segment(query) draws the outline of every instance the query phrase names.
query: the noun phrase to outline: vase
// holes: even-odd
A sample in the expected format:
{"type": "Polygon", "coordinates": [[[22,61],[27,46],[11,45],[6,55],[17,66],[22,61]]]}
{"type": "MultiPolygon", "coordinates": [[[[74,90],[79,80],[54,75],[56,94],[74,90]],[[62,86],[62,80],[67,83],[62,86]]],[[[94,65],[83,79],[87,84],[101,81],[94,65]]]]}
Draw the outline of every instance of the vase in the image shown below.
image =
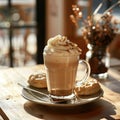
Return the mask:
{"type": "Polygon", "coordinates": [[[86,59],[89,63],[91,68],[91,73],[90,75],[95,78],[102,79],[106,79],[108,76],[108,70],[110,66],[110,55],[108,51],[106,46],[100,46],[89,44],[87,45],[88,49],[88,52],[86,54],[86,59]]]}

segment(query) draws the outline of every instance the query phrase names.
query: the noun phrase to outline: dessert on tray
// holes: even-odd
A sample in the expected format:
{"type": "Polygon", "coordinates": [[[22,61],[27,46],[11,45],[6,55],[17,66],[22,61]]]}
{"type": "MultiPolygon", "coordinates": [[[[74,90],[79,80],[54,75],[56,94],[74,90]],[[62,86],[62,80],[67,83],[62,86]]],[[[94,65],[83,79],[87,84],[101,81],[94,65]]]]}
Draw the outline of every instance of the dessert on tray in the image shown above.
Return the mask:
{"type": "Polygon", "coordinates": [[[38,74],[34,74],[30,75],[28,81],[29,85],[37,88],[47,88],[46,79],[46,74],[42,72],[38,74]]]}
{"type": "Polygon", "coordinates": [[[81,95],[91,95],[97,93],[100,89],[101,88],[100,85],[96,79],[90,77],[85,83],[79,86],[76,86],[75,88],[75,92],[78,96],[81,95]]]}

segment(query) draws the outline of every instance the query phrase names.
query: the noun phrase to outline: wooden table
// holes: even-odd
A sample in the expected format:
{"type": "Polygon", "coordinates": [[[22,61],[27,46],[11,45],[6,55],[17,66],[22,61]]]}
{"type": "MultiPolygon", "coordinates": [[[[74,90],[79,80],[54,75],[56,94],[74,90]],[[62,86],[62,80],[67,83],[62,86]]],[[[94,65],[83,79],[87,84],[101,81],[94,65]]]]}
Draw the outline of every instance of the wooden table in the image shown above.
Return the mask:
{"type": "Polygon", "coordinates": [[[41,71],[44,67],[41,65],[36,65],[38,66],[29,67],[13,68],[1,69],[0,72],[0,120],[9,120],[59,120],[108,120],[120,119],[120,73],[113,69],[109,69],[109,78],[106,80],[101,80],[100,82],[101,86],[104,91],[104,96],[100,99],[91,103],[74,107],[62,108],[47,106],[42,105],[28,101],[21,96],[22,88],[17,84],[18,82],[27,83],[28,78],[30,74],[41,71]]]}

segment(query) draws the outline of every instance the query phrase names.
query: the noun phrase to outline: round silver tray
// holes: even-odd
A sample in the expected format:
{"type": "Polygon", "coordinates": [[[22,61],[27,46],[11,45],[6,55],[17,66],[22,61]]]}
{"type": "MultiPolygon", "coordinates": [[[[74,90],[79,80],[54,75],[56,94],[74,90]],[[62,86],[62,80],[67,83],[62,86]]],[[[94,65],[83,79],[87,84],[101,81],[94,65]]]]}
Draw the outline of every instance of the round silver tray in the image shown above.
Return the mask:
{"type": "MultiPolygon", "coordinates": [[[[51,102],[48,98],[40,95],[34,92],[32,92],[23,88],[22,91],[22,96],[26,99],[33,102],[40,104],[49,106],[64,107],[70,107],[74,106],[83,105],[89,103],[90,103],[99,99],[103,96],[103,90],[101,89],[95,94],[86,96],[82,96],[75,98],[77,99],[72,100],[67,103],[55,103],[51,102]]],[[[47,89],[41,89],[38,91],[48,94],[47,91],[47,89]]]]}

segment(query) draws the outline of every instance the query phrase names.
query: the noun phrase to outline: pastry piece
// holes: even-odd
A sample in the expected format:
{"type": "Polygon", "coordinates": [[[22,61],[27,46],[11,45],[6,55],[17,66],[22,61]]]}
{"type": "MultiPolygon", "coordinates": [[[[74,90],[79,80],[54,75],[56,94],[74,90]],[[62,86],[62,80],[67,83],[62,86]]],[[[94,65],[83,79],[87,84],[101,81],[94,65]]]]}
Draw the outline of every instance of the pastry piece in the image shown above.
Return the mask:
{"type": "Polygon", "coordinates": [[[47,88],[46,79],[46,74],[44,73],[38,73],[40,74],[30,75],[28,81],[29,85],[37,88],[47,88]]]}
{"type": "Polygon", "coordinates": [[[85,83],[80,86],[76,86],[75,89],[75,93],[78,95],[91,95],[97,93],[100,89],[101,88],[97,80],[93,78],[89,78],[85,83]]]}

